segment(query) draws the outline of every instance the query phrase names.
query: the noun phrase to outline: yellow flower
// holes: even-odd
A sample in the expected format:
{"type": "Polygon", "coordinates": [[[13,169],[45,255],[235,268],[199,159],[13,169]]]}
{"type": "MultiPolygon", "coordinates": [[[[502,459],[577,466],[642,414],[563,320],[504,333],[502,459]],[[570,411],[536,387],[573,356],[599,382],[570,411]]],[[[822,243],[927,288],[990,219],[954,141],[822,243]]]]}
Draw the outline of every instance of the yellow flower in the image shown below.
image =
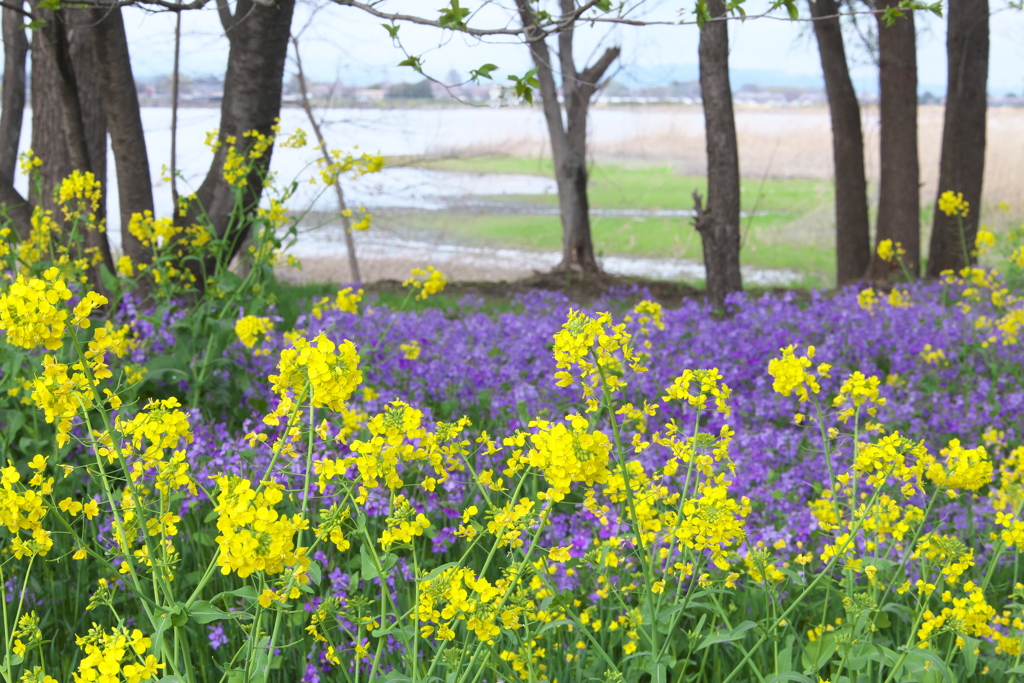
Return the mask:
{"type": "Polygon", "coordinates": [[[815,352],[815,346],[808,346],[806,355],[797,357],[794,352],[795,346],[791,345],[780,350],[782,354],[781,358],[770,360],[768,368],[769,374],[774,378],[773,387],[776,392],[785,396],[795,393],[801,402],[808,402],[810,393],[819,394],[820,387],[815,376],[805,369],[811,367],[815,352]]]}
{"type": "Polygon", "coordinates": [[[890,238],[879,242],[877,249],[878,256],[885,262],[891,262],[895,259],[898,259],[907,253],[900,242],[893,242],[890,238]]]}
{"type": "Polygon", "coordinates": [[[548,554],[548,558],[554,562],[561,563],[565,563],[572,559],[569,551],[573,548],[573,544],[568,546],[551,548],[548,554]]]}
{"type": "Polygon", "coordinates": [[[400,344],[400,348],[403,352],[406,359],[410,360],[414,360],[418,359],[421,353],[421,346],[417,340],[412,340],[408,343],[400,344]]]}
{"type": "Polygon", "coordinates": [[[236,334],[241,342],[247,347],[251,349],[255,345],[259,338],[269,332],[273,329],[273,324],[269,317],[250,316],[241,317],[236,323],[234,328],[236,334]]]}
{"type": "Polygon", "coordinates": [[[942,193],[938,201],[938,208],[947,216],[955,216],[967,217],[969,210],[969,202],[965,201],[962,193],[954,192],[950,190],[942,193]]]}
{"type": "Polygon", "coordinates": [[[444,275],[433,267],[429,265],[426,270],[416,268],[411,271],[412,277],[403,282],[403,286],[409,287],[418,292],[416,298],[419,300],[424,300],[433,295],[442,292],[447,281],[444,275]]]}
{"type": "Polygon", "coordinates": [[[984,254],[987,250],[996,245],[996,238],[994,234],[983,228],[978,230],[975,241],[975,248],[979,256],[984,254]]]}
{"type": "Polygon", "coordinates": [[[54,267],[45,271],[42,279],[32,278],[26,280],[22,274],[10,286],[7,291],[0,293],[0,329],[6,332],[8,343],[27,349],[43,346],[50,351],[62,347],[68,312],[60,303],[71,298],[72,294],[60,277],[58,269],[54,267]]]}

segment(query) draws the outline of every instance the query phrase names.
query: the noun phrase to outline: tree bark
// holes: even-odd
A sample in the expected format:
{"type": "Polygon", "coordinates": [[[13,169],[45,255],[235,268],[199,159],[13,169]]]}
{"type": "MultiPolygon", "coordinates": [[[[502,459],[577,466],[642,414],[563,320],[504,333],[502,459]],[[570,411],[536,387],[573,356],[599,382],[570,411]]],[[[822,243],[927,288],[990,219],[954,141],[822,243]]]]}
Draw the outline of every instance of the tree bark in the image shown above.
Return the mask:
{"type": "Polygon", "coordinates": [[[102,98],[103,109],[110,129],[110,140],[114,155],[118,187],[122,245],[124,252],[135,263],[149,263],[153,254],[128,230],[132,213],[153,211],[154,204],[148,156],[137,93],[131,65],[121,9],[116,7],[111,9],[94,9],[90,11],[94,24],[93,33],[97,78],[102,98]]]}
{"type": "MultiPolygon", "coordinates": [[[[105,190],[106,186],[106,120],[102,109],[93,44],[91,21],[87,13],[73,10],[52,11],[35,9],[34,14],[43,18],[47,23],[33,34],[32,103],[33,115],[32,148],[43,161],[41,170],[42,196],[31,198],[46,209],[53,209],[57,220],[61,219],[52,193],[73,170],[91,171],[105,190]]],[[[86,231],[85,246],[98,248],[106,266],[113,270],[109,244],[105,232],[86,231]]],[[[105,223],[106,201],[105,192],[97,211],[97,220],[105,223]]],[[[95,286],[101,284],[98,272],[94,271],[89,274],[95,286]]]]}
{"type": "Polygon", "coordinates": [[[16,233],[23,239],[27,238],[31,229],[31,209],[27,202],[14,188],[17,167],[19,143],[22,129],[26,96],[26,63],[28,44],[22,24],[23,16],[15,10],[4,8],[2,12],[2,29],[5,59],[2,100],[0,115],[0,202],[16,233]]]}
{"type": "MultiPolygon", "coordinates": [[[[232,188],[223,177],[223,167],[227,152],[226,137],[234,136],[240,146],[245,144],[244,132],[252,130],[270,136],[280,114],[283,77],[295,0],[279,0],[274,5],[257,4],[250,0],[238,0],[233,14],[225,0],[219,0],[217,7],[230,44],[219,130],[220,147],[203,182],[200,186],[184,220],[188,223],[196,222],[202,217],[220,238],[227,238],[232,245],[231,258],[236,254],[250,233],[247,221],[241,227],[230,220],[235,201],[232,188]]],[[[261,175],[268,168],[273,150],[272,145],[260,160],[248,179],[244,197],[245,210],[254,210],[260,199],[263,187],[261,175]]],[[[213,271],[214,261],[210,257],[197,274],[201,279],[213,271]]]]}
{"type": "Polygon", "coordinates": [[[948,80],[938,190],[939,197],[945,191],[962,192],[970,207],[967,217],[947,216],[939,210],[936,202],[926,275],[937,278],[946,269],[959,270],[976,261],[974,245],[979,223],[986,140],[987,86],[989,50],[989,0],[951,0],[948,7],[947,53],[948,57],[948,80]]]}
{"type": "MultiPolygon", "coordinates": [[[[880,95],[880,191],[876,235],[876,248],[869,271],[871,279],[883,279],[899,266],[882,261],[877,254],[877,244],[889,238],[901,244],[906,253],[902,258],[903,266],[912,278],[920,273],[920,204],[917,120],[917,75],[915,30],[913,12],[906,12],[891,25],[886,27],[883,15],[878,14],[880,95]]],[[[898,0],[881,0],[878,9],[898,6],[898,0]]]]}
{"type": "MultiPolygon", "coordinates": [[[[706,208],[702,207],[699,193],[694,193],[696,215],[695,226],[702,240],[708,297],[720,308],[727,294],[742,290],[739,253],[740,184],[737,141],[728,64],[728,27],[726,21],[708,21],[701,29],[699,48],[699,71],[705,121],[708,168],[708,199],[706,208]]],[[[724,0],[709,0],[708,8],[712,18],[727,15],[724,0]]]]}
{"type": "MultiPolygon", "coordinates": [[[[535,25],[535,16],[528,0],[515,0],[540,85],[541,102],[551,142],[552,156],[559,196],[560,214],[563,230],[563,257],[556,270],[579,271],[596,274],[600,269],[594,254],[589,214],[586,131],[589,106],[603,76],[620,54],[619,47],[608,48],[599,59],[581,72],[576,69],[572,51],[573,30],[571,21],[558,35],[559,57],[565,113],[564,123],[550,52],[535,25]]],[[[576,4],[571,0],[559,0],[563,16],[573,16],[576,4]]]]}
{"type": "Polygon", "coordinates": [[[870,231],[867,198],[867,192],[860,107],[849,71],[841,29],[838,17],[838,6],[835,0],[809,0],[811,16],[819,20],[813,22],[828,98],[833,136],[833,151],[835,174],[836,258],[836,282],[839,287],[858,282],[866,274],[871,258],[870,231]]]}
{"type": "Polygon", "coordinates": [[[2,28],[4,47],[4,68],[2,102],[0,116],[0,181],[13,184],[16,174],[19,140],[21,135],[26,94],[26,63],[28,44],[24,31],[21,27],[24,22],[24,17],[15,10],[4,8],[2,12],[2,28]]]}

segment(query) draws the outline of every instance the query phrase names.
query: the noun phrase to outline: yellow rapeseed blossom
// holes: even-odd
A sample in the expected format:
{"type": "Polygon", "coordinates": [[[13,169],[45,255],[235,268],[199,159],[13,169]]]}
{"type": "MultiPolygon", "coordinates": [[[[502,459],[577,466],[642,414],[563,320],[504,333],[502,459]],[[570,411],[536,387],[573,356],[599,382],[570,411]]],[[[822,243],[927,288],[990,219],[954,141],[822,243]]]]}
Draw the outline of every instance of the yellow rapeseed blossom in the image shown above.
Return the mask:
{"type": "Polygon", "coordinates": [[[403,286],[409,287],[418,292],[415,299],[424,300],[435,294],[440,293],[444,288],[447,281],[444,275],[433,267],[429,265],[426,270],[416,268],[411,271],[412,277],[403,282],[403,286]]]}
{"type": "Polygon", "coordinates": [[[508,461],[507,475],[526,467],[532,467],[542,472],[549,486],[544,498],[559,502],[569,493],[571,484],[579,482],[589,487],[608,481],[608,466],[611,444],[607,436],[599,431],[590,431],[588,420],[579,415],[566,416],[566,422],[552,423],[541,420],[530,421],[529,426],[538,430],[535,434],[527,435],[520,433],[505,440],[505,445],[514,449],[508,461]],[[530,447],[526,448],[528,439],[530,447]]]}
{"type": "Polygon", "coordinates": [[[267,317],[262,317],[249,315],[241,318],[237,321],[234,328],[235,332],[242,344],[251,349],[256,344],[260,337],[264,336],[273,329],[273,322],[267,317]]]}
{"type": "Polygon", "coordinates": [[[363,298],[364,290],[353,291],[353,288],[349,287],[338,291],[336,296],[335,305],[340,311],[353,314],[359,314],[359,305],[363,298]]]}
{"type": "Polygon", "coordinates": [[[276,424],[279,418],[290,413],[294,403],[294,398],[309,389],[308,402],[314,407],[325,407],[340,412],[349,398],[362,381],[362,373],[359,368],[359,357],[354,344],[347,339],[337,346],[322,333],[311,341],[299,336],[293,339],[291,348],[282,350],[278,366],[278,374],[269,376],[272,390],[282,399],[279,409],[264,419],[270,424],[276,424]]]}
{"type": "MultiPolygon", "coordinates": [[[[275,508],[283,499],[282,487],[267,481],[261,492],[256,491],[249,480],[233,476],[222,475],[215,478],[218,488],[216,505],[217,525],[220,535],[216,538],[220,551],[217,564],[224,575],[235,573],[242,579],[259,570],[269,575],[282,573],[287,569],[306,569],[311,561],[305,556],[305,548],[295,547],[295,535],[299,530],[308,528],[308,521],[297,514],[290,517],[279,513],[275,508]]],[[[309,577],[297,571],[298,583],[308,583],[309,577]]]]}
{"type": "Polygon", "coordinates": [[[934,462],[928,470],[927,475],[930,480],[949,491],[952,496],[957,488],[974,492],[991,481],[993,477],[993,465],[983,445],[973,449],[964,449],[958,439],[952,439],[947,448],[941,449],[940,454],[946,457],[944,463],[934,462]]]}
{"type": "Polygon", "coordinates": [[[876,250],[878,255],[883,261],[888,262],[899,259],[906,254],[906,251],[900,242],[895,242],[890,239],[886,239],[879,242],[876,250]]]}
{"type": "Polygon", "coordinates": [[[975,248],[978,255],[982,255],[989,249],[995,246],[996,242],[996,238],[993,233],[986,229],[983,228],[978,230],[975,240],[975,248]]]}
{"type": "Polygon", "coordinates": [[[8,342],[15,346],[31,349],[41,345],[50,351],[62,347],[68,312],[61,304],[71,298],[72,294],[60,277],[56,267],[46,270],[42,279],[36,278],[27,279],[21,274],[4,292],[0,292],[0,330],[6,332],[8,342]]]}
{"type": "Polygon", "coordinates": [[[161,671],[166,667],[152,654],[145,655],[152,645],[151,640],[138,629],[129,630],[123,626],[117,626],[108,633],[97,624],[93,624],[86,636],[76,636],[76,643],[84,655],[80,661],[77,670],[71,674],[74,683],[96,682],[101,683],[138,683],[162,677],[161,671]]]}
{"type": "Polygon", "coordinates": [[[969,202],[965,201],[961,192],[954,192],[950,190],[942,193],[938,200],[938,208],[947,216],[956,216],[967,217],[969,210],[969,202]]]}
{"type": "Polygon", "coordinates": [[[776,392],[785,396],[795,393],[801,402],[807,402],[811,394],[819,394],[820,386],[815,376],[806,369],[811,367],[816,350],[814,346],[809,346],[805,356],[796,356],[794,352],[795,346],[791,345],[781,349],[782,354],[781,358],[772,359],[769,363],[768,370],[770,375],[774,378],[773,387],[776,392]]]}

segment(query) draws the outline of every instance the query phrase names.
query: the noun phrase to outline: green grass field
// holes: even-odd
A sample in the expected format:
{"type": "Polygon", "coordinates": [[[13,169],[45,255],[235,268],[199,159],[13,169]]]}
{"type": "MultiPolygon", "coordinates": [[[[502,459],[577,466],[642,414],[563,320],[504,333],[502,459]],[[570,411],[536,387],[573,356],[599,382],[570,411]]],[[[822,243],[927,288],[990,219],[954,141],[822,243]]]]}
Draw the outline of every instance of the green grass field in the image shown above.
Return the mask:
{"type": "MultiPolygon", "coordinates": [[[[818,180],[747,179],[741,182],[742,210],[754,214],[741,219],[742,263],[755,267],[792,269],[804,275],[803,286],[831,286],[835,263],[832,215],[833,189],[830,182],[818,180]]],[[[593,209],[673,210],[693,208],[692,192],[696,189],[706,196],[706,180],[702,177],[682,176],[663,164],[596,164],[590,172],[590,204],[593,209]]],[[[470,214],[441,212],[415,215],[415,227],[443,233],[462,242],[540,250],[560,250],[561,230],[557,215],[513,214],[470,214]]],[[[689,218],[601,216],[597,210],[591,219],[596,252],[602,255],[625,255],[701,259],[701,244],[689,218]]],[[[510,157],[478,157],[427,161],[407,158],[404,163],[434,169],[466,172],[553,175],[551,160],[510,157]]],[[[502,195],[482,198],[489,201],[556,206],[558,197],[551,195],[502,195]]],[[[397,227],[411,227],[410,215],[392,214],[388,218],[397,227]]]]}

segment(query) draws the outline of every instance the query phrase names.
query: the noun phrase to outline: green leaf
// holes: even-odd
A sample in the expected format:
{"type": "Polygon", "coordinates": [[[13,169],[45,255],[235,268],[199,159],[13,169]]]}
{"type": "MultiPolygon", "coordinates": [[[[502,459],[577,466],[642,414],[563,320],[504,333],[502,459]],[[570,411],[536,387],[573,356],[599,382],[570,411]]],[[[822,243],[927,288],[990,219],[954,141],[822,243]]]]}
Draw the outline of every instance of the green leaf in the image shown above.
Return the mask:
{"type": "Polygon", "coordinates": [[[410,56],[398,63],[398,66],[407,66],[411,68],[418,73],[422,73],[422,59],[417,56],[410,56]]]}
{"type": "Polygon", "coordinates": [[[747,631],[758,626],[755,622],[747,620],[738,625],[731,632],[711,634],[705,638],[701,645],[696,648],[698,651],[714,644],[739,640],[742,635],[747,631]]]}
{"type": "Polygon", "coordinates": [[[360,569],[363,579],[367,581],[380,578],[380,573],[377,572],[377,568],[374,564],[374,560],[367,551],[367,546],[359,546],[359,561],[361,562],[360,569]]]}
{"type": "Polygon", "coordinates": [[[788,672],[774,675],[765,679],[765,683],[777,683],[783,681],[795,681],[801,683],[815,683],[812,679],[805,675],[797,672],[788,672]]]}
{"type": "Polygon", "coordinates": [[[805,669],[815,673],[830,661],[836,652],[836,641],[834,633],[826,633],[817,640],[808,644],[805,649],[802,658],[802,663],[805,669]]]}
{"type": "Polygon", "coordinates": [[[396,39],[400,28],[400,25],[381,24],[388,32],[391,39],[396,39]]]}
{"type": "Polygon", "coordinates": [[[376,679],[382,683],[405,683],[410,682],[413,680],[405,674],[395,670],[393,670],[385,675],[376,679]]]}
{"type": "Polygon", "coordinates": [[[199,600],[194,603],[188,610],[189,614],[196,623],[201,625],[210,623],[215,621],[236,619],[240,617],[240,613],[226,612],[216,607],[207,601],[199,600]]]}
{"type": "Polygon", "coordinates": [[[538,630],[537,633],[538,635],[543,633],[547,631],[558,627],[564,625],[571,625],[575,622],[569,619],[559,619],[547,623],[538,630]]]}
{"type": "Polygon", "coordinates": [[[319,586],[322,578],[322,572],[319,564],[316,560],[312,560],[307,570],[310,580],[315,586],[319,586]]]}
{"type": "Polygon", "coordinates": [[[977,651],[980,645],[980,640],[972,637],[962,636],[965,642],[962,651],[964,655],[966,671],[968,677],[973,676],[975,671],[978,659],[977,651]]]}
{"type": "Polygon", "coordinates": [[[465,21],[471,11],[467,8],[460,7],[459,0],[451,0],[450,6],[440,10],[440,16],[437,24],[442,28],[447,28],[453,30],[466,29],[467,25],[465,21]]]}
{"type": "Polygon", "coordinates": [[[954,679],[943,659],[929,650],[925,649],[914,649],[900,648],[901,651],[908,653],[908,662],[911,657],[919,657],[929,661],[931,664],[930,670],[940,673],[948,683],[953,683],[954,679]]]}
{"type": "Polygon", "coordinates": [[[498,68],[496,64],[487,63],[478,68],[471,71],[470,74],[470,79],[475,82],[478,82],[480,78],[492,79],[491,73],[498,68]]]}
{"type": "Polygon", "coordinates": [[[451,568],[459,566],[459,562],[449,562],[435,568],[418,581],[431,581],[436,578],[445,571],[451,568]]]}

